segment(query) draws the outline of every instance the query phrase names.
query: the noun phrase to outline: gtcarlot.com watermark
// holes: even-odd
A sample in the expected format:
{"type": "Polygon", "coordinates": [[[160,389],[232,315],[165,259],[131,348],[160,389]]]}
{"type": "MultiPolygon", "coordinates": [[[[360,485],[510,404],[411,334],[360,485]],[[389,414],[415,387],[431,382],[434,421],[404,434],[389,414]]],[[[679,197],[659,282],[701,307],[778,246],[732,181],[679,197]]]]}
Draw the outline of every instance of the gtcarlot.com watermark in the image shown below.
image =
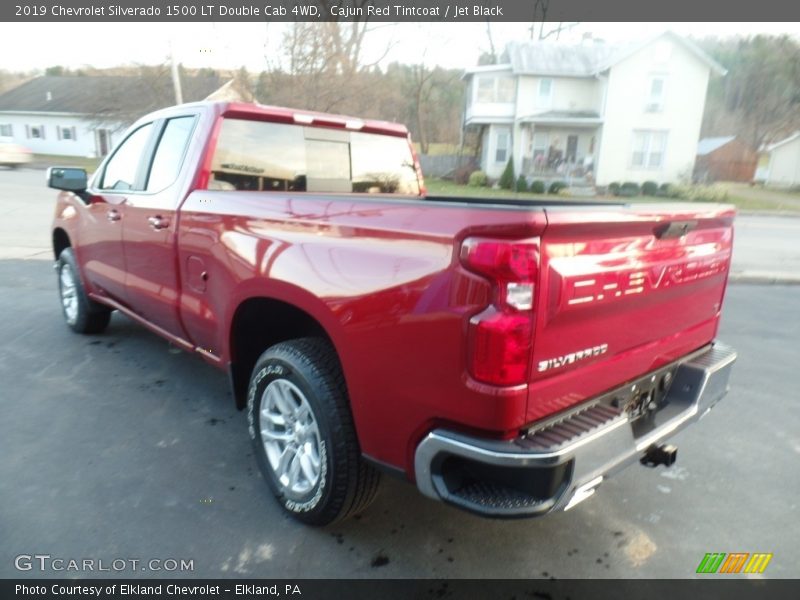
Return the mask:
{"type": "Polygon", "coordinates": [[[80,573],[109,572],[194,572],[194,559],[154,558],[150,559],[128,558],[97,559],[91,558],[74,558],[54,557],[49,554],[20,554],[14,558],[14,566],[19,571],[54,572],[76,572],[80,573]]]}

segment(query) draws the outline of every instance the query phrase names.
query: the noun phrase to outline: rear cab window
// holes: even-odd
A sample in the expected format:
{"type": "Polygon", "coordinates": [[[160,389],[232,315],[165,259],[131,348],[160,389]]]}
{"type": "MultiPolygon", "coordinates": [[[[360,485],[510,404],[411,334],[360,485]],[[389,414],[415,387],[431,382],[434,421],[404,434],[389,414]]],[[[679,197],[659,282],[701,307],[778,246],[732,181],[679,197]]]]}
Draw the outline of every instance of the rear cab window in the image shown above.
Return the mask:
{"type": "Polygon", "coordinates": [[[208,188],[220,190],[269,191],[419,195],[420,190],[411,149],[406,137],[224,117],[211,164],[211,173],[208,188]]]}

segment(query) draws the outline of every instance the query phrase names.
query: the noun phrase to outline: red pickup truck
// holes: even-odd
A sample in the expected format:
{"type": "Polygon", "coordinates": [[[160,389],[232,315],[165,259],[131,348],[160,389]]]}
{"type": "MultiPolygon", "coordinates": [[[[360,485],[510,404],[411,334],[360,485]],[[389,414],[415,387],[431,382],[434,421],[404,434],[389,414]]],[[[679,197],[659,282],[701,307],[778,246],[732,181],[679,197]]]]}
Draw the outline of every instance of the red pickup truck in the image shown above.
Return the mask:
{"type": "Polygon", "coordinates": [[[66,324],[78,333],[101,333],[114,309],[228,373],[237,405],[247,411],[249,432],[263,476],[284,509],[306,523],[325,524],[362,510],[375,496],[381,470],[402,474],[428,496],[486,516],[530,516],[570,508],[593,493],[606,478],[630,462],[671,465],[677,451],[663,440],[705,414],[726,393],[735,351],[715,341],[731,258],[734,210],[727,205],[654,203],[631,205],[591,201],[449,198],[427,196],[406,128],[398,124],[238,103],[198,103],[161,110],[137,121],[89,180],[84,170],[57,166],[48,171],[49,186],[60,190],[51,233],[66,324]]]}

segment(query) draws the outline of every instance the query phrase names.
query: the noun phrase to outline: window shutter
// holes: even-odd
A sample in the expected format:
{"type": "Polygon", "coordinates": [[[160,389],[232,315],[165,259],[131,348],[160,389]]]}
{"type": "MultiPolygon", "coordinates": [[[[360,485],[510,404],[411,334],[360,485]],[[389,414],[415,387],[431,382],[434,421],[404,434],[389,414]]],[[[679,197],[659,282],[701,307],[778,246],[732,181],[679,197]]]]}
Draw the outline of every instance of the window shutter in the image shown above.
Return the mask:
{"type": "Polygon", "coordinates": [[[41,139],[45,140],[45,129],[44,125],[40,125],[40,129],[41,139]]]}
{"type": "Polygon", "coordinates": [[[76,131],[76,127],[74,126],[71,128],[72,132],[72,140],[75,141],[77,140],[76,131]]]}
{"type": "Polygon", "coordinates": [[[31,135],[30,130],[30,126],[26,124],[25,126],[26,134],[26,138],[30,139],[31,135]]]}
{"type": "Polygon", "coordinates": [[[57,139],[60,140],[62,139],[61,131],[61,127],[59,126],[56,127],[57,133],[57,139]]]}

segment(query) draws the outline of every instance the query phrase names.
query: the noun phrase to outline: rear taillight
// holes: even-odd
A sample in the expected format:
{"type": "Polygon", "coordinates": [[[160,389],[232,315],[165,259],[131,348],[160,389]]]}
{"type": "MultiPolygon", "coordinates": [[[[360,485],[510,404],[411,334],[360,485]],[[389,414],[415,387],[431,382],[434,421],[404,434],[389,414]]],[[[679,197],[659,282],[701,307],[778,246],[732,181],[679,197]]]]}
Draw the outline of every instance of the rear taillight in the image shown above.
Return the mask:
{"type": "Polygon", "coordinates": [[[466,268],[490,280],[494,287],[493,303],[482,312],[472,317],[469,322],[469,363],[471,375],[479,381],[496,385],[515,385],[527,382],[533,332],[533,311],[539,262],[539,239],[507,240],[475,237],[465,240],[461,249],[461,260],[466,268]]]}

